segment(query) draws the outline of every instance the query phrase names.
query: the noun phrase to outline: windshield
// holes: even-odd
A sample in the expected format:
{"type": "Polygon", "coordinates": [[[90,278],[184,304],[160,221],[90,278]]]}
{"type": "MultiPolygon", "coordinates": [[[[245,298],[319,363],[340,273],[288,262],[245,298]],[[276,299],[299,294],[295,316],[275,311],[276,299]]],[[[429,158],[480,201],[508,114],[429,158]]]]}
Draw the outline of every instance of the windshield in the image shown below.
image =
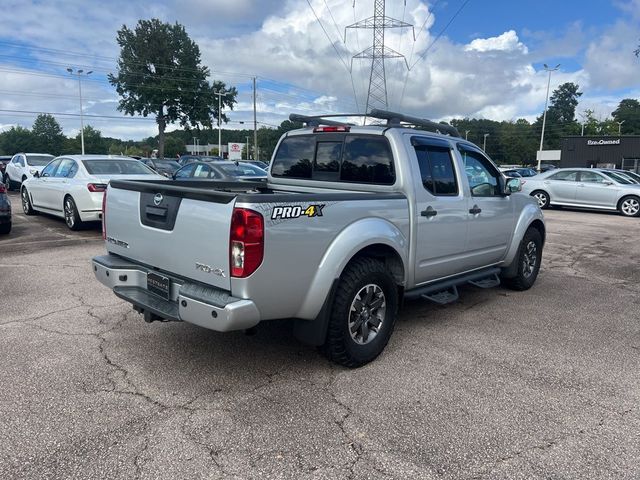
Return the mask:
{"type": "Polygon", "coordinates": [[[126,174],[130,175],[147,174],[154,174],[154,172],[140,161],[136,160],[114,159],[97,159],[93,160],[84,160],[82,161],[88,173],[94,175],[117,175],[126,174]]]}
{"type": "Polygon", "coordinates": [[[636,182],[634,182],[622,175],[613,172],[607,171],[602,171],[603,174],[609,177],[617,182],[621,184],[632,184],[636,182]]]}
{"type": "Polygon", "coordinates": [[[636,183],[640,183],[640,175],[631,171],[626,171],[622,172],[615,172],[626,177],[628,177],[634,181],[636,183]]]}
{"type": "Polygon", "coordinates": [[[242,176],[249,176],[262,177],[266,176],[266,172],[259,168],[252,165],[246,164],[240,164],[238,165],[222,165],[221,167],[223,171],[227,174],[231,176],[237,177],[242,176]]]}
{"type": "Polygon", "coordinates": [[[182,167],[181,166],[181,165],[175,161],[167,160],[155,160],[154,162],[157,167],[168,168],[174,169],[176,170],[182,167]]]}
{"type": "Polygon", "coordinates": [[[27,155],[27,161],[28,165],[33,166],[46,166],[54,157],[50,155],[27,155]]]}

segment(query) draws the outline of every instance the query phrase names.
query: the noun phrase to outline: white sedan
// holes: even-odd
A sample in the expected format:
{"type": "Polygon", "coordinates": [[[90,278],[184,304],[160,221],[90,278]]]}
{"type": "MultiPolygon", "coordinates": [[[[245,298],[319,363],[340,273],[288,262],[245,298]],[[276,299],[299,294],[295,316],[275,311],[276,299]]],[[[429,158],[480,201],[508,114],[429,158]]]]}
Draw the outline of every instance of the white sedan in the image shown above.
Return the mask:
{"type": "Polygon", "coordinates": [[[21,198],[23,210],[26,215],[32,215],[37,211],[54,215],[64,218],[67,225],[71,230],[79,230],[85,222],[102,220],[102,199],[110,179],[166,179],[158,174],[138,160],[127,157],[114,157],[94,155],[74,155],[58,157],[45,166],[41,173],[23,182],[21,189],[21,198]]]}

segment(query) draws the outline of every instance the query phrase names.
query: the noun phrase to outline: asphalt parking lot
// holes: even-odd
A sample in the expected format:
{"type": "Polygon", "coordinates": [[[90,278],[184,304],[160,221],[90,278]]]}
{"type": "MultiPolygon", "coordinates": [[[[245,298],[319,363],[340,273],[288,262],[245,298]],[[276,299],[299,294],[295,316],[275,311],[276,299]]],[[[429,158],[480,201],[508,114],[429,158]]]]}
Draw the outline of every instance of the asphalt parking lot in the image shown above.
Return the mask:
{"type": "Polygon", "coordinates": [[[267,324],[250,337],[242,333],[220,334],[182,323],[147,323],[94,279],[88,259],[103,251],[99,225],[79,233],[69,232],[61,219],[22,216],[17,194],[13,193],[14,231],[0,242],[0,478],[236,478],[571,479],[640,478],[640,219],[629,219],[613,214],[556,210],[546,211],[548,234],[541,275],[530,292],[463,288],[459,302],[443,307],[419,301],[406,304],[389,345],[378,361],[354,371],[331,365],[313,349],[296,342],[284,321],[267,324]]]}

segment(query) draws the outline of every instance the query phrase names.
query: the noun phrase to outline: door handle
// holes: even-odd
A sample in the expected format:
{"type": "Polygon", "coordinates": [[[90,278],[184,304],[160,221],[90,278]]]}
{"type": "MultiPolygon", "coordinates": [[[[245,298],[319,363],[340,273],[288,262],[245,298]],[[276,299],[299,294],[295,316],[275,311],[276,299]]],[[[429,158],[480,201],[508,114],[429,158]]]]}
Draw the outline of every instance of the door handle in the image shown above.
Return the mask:
{"type": "Polygon", "coordinates": [[[475,215],[481,213],[482,210],[476,205],[474,205],[473,208],[469,209],[469,213],[475,215]]]}
{"type": "Polygon", "coordinates": [[[430,206],[429,207],[421,212],[421,215],[425,217],[433,217],[437,215],[437,211],[435,210],[430,206]]]}

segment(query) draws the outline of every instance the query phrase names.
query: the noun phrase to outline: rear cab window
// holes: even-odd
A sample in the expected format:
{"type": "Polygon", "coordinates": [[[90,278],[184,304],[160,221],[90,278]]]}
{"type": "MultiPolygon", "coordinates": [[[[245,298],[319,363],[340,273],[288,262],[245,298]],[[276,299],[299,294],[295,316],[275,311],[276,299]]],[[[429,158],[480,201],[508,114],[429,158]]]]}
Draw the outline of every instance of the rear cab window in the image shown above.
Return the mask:
{"type": "Polygon", "coordinates": [[[282,140],[274,158],[270,173],[274,177],[353,183],[391,185],[395,183],[396,176],[392,153],[387,138],[381,135],[353,134],[347,133],[333,134],[299,135],[289,136],[282,140]]]}

